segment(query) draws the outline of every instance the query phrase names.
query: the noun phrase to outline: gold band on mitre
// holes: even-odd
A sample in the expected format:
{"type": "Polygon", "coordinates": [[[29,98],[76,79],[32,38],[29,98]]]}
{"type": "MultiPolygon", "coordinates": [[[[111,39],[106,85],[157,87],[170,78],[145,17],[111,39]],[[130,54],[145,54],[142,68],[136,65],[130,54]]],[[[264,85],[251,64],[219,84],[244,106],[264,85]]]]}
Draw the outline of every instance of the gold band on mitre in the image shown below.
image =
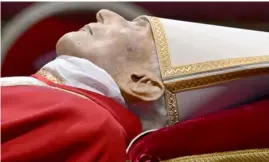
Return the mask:
{"type": "Polygon", "coordinates": [[[204,154],[200,155],[186,156],[172,159],[168,160],[160,161],[163,162],[198,162],[202,161],[209,162],[224,162],[222,161],[229,162],[268,162],[269,160],[269,149],[255,149],[251,150],[247,150],[233,151],[216,153],[204,154]]]}
{"type": "MultiPolygon", "coordinates": [[[[269,50],[267,55],[249,57],[239,58],[225,59],[212,61],[208,61],[204,62],[191,64],[176,66],[172,66],[171,61],[169,47],[167,38],[165,32],[164,28],[160,19],[161,18],[147,16],[148,19],[151,25],[153,35],[159,61],[160,69],[163,80],[166,80],[175,77],[181,77],[189,75],[198,74],[203,72],[207,72],[211,71],[224,69],[226,68],[239,67],[243,65],[249,65],[267,63],[269,62],[269,50]]],[[[206,84],[204,83],[200,83],[196,86],[190,85],[190,87],[195,88],[199,87],[200,85],[201,84],[206,84]]],[[[268,69],[268,67],[263,67],[265,68],[259,68],[263,71],[265,70],[263,69],[268,69]]],[[[217,80],[213,83],[218,83],[221,81],[217,80]]],[[[179,55],[181,54],[182,55],[179,50],[179,55]]],[[[251,73],[254,75],[257,73],[251,73]]],[[[190,88],[187,85],[186,88],[190,88]]]]}
{"type": "Polygon", "coordinates": [[[165,93],[166,105],[169,121],[170,119],[170,125],[175,123],[179,121],[179,108],[177,102],[176,94],[183,91],[196,89],[205,87],[212,86],[217,84],[252,76],[256,76],[265,74],[269,74],[269,55],[255,56],[240,58],[230,58],[218,60],[195,63],[183,65],[176,65],[178,66],[172,64],[172,55],[181,58],[185,54],[180,52],[181,50],[180,48],[175,54],[175,50],[171,54],[171,44],[175,46],[174,41],[180,41],[181,37],[177,40],[178,33],[183,32],[188,29],[186,28],[182,31],[175,30],[175,35],[169,35],[168,36],[166,32],[170,29],[166,29],[163,23],[166,23],[170,21],[174,21],[170,25],[179,27],[181,25],[186,25],[183,23],[178,25],[176,21],[154,17],[146,16],[150,23],[157,53],[161,75],[164,84],[167,90],[165,93]],[[169,43],[169,39],[171,39],[169,43]]]}
{"type": "MultiPolygon", "coordinates": [[[[160,68],[160,70],[162,78],[166,75],[166,69],[168,69],[171,65],[169,52],[168,45],[163,27],[161,23],[158,18],[154,17],[147,16],[152,28],[153,37],[154,39],[158,57],[160,68]]],[[[176,95],[173,93],[168,89],[167,89],[164,94],[165,96],[166,108],[168,116],[169,121],[169,125],[172,125],[178,122],[179,120],[179,113],[177,103],[176,95]]]]}
{"type": "Polygon", "coordinates": [[[165,98],[167,114],[168,114],[169,125],[172,125],[178,122],[179,122],[179,113],[177,101],[176,94],[173,93],[168,90],[165,90],[165,98]]]}

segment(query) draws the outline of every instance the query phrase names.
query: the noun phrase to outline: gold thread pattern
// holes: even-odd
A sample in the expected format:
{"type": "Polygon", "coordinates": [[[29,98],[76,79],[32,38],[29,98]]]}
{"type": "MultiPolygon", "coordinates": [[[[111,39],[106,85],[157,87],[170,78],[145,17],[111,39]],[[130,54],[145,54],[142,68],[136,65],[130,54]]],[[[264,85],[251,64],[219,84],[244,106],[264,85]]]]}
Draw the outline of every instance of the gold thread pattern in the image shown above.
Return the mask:
{"type": "Polygon", "coordinates": [[[179,111],[177,105],[177,101],[176,94],[171,93],[170,91],[166,90],[165,93],[165,99],[167,112],[169,120],[169,125],[172,125],[178,122],[179,122],[179,111]]]}
{"type": "Polygon", "coordinates": [[[167,42],[165,34],[164,29],[160,21],[157,17],[153,17],[147,16],[148,19],[151,25],[154,39],[156,48],[159,61],[160,67],[160,69],[162,77],[164,77],[167,75],[167,71],[170,70],[171,66],[170,53],[169,54],[168,42],[167,42]]]}
{"type": "Polygon", "coordinates": [[[269,160],[269,149],[255,149],[251,150],[245,150],[235,151],[223,152],[207,154],[198,155],[188,156],[181,157],[173,159],[161,161],[162,162],[198,162],[202,161],[209,162],[224,162],[222,161],[229,162],[268,162],[269,160]]]}
{"type": "Polygon", "coordinates": [[[269,74],[269,67],[265,68],[252,69],[237,71],[224,74],[220,74],[203,77],[199,78],[195,78],[186,80],[180,80],[168,81],[164,81],[164,85],[165,84],[167,89],[174,93],[182,91],[200,88],[208,86],[219,83],[223,83],[228,81],[235,80],[246,77],[260,75],[265,74],[269,74]]]}
{"type": "MultiPolygon", "coordinates": [[[[54,83],[59,84],[63,84],[63,81],[53,75],[49,72],[43,69],[42,69],[40,70],[36,73],[36,74],[44,77],[54,83]]],[[[50,87],[54,89],[55,89],[69,93],[77,96],[91,101],[89,98],[81,94],[74,92],[73,92],[69,90],[64,89],[52,86],[48,86],[50,87]]]]}
{"type": "MultiPolygon", "coordinates": [[[[177,105],[176,95],[166,90],[165,94],[166,102],[167,103],[166,106],[168,114],[169,121],[169,125],[177,123],[179,120],[177,105]]],[[[58,78],[54,76],[49,72],[45,70],[42,69],[35,74],[40,75],[53,82],[53,83],[62,84],[64,83],[58,78]]],[[[84,98],[89,99],[85,96],[80,94],[67,90],[55,87],[57,88],[54,89],[58,89],[78,96],[84,98]]]]}
{"type": "Polygon", "coordinates": [[[187,75],[210,71],[215,70],[221,70],[224,68],[229,68],[238,66],[256,64],[261,63],[265,63],[269,62],[269,55],[261,56],[250,57],[240,58],[227,59],[212,61],[186,65],[176,66],[178,67],[172,67],[171,62],[168,43],[163,26],[159,18],[147,16],[152,28],[152,31],[157,51],[162,78],[165,86],[169,90],[173,93],[208,86],[229,81],[246,77],[269,73],[267,68],[263,69],[249,70],[243,70],[235,72],[227,73],[216,75],[208,76],[192,79],[180,80],[180,77],[187,75]],[[169,78],[175,79],[176,81],[169,81],[169,78]]]}
{"type": "Polygon", "coordinates": [[[237,66],[253,64],[269,62],[269,55],[251,57],[227,59],[212,61],[205,62],[186,65],[176,66],[177,67],[172,67],[169,50],[169,46],[168,43],[163,26],[159,18],[147,16],[148,19],[151,25],[158,56],[159,60],[161,75],[162,73],[162,78],[165,79],[168,77],[175,76],[180,76],[188,74],[192,74],[209,71],[216,70],[220,70],[224,68],[233,67],[237,66]]]}
{"type": "MultiPolygon", "coordinates": [[[[161,23],[158,18],[154,17],[151,17],[147,16],[147,18],[149,21],[151,25],[154,39],[156,47],[158,57],[160,68],[160,70],[162,78],[166,75],[166,71],[171,67],[171,64],[169,50],[168,45],[163,27],[161,23]]],[[[166,90],[164,95],[165,95],[166,108],[169,120],[169,125],[172,125],[178,122],[179,120],[179,112],[177,102],[176,95],[166,90]]]]}
{"type": "Polygon", "coordinates": [[[193,74],[197,73],[210,71],[215,70],[221,70],[224,68],[229,68],[243,65],[247,65],[259,63],[264,63],[269,62],[269,55],[265,56],[261,56],[251,57],[239,58],[227,59],[212,61],[205,62],[193,64],[185,65],[174,67],[171,68],[166,70],[166,74],[165,77],[169,77],[174,76],[176,75],[181,76],[189,74],[193,74]]]}
{"type": "Polygon", "coordinates": [[[49,72],[43,69],[39,70],[36,74],[42,76],[51,81],[54,83],[59,84],[63,84],[63,81],[60,79],[54,76],[49,72]]]}

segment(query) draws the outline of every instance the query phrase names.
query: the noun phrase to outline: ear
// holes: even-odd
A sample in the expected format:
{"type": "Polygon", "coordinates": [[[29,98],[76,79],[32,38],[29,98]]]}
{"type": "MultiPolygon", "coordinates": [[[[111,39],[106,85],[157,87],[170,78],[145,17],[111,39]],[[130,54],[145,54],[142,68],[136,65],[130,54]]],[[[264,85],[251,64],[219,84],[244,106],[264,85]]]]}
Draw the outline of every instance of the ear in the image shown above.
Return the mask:
{"type": "Polygon", "coordinates": [[[159,99],[164,93],[165,88],[162,82],[157,76],[152,73],[143,71],[145,72],[133,72],[126,75],[121,79],[118,84],[120,87],[125,98],[129,100],[134,100],[153,101],[159,99]]]}

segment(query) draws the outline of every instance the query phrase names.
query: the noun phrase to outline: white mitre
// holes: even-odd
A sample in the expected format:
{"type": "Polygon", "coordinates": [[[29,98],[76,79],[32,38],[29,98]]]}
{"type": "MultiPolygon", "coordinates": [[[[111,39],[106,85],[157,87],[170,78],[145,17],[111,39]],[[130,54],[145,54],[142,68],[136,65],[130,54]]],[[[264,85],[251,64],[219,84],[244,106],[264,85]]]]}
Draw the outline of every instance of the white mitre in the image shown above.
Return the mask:
{"type": "Polygon", "coordinates": [[[150,22],[157,50],[162,79],[167,91],[165,92],[166,104],[170,124],[196,116],[202,115],[222,109],[229,108],[269,93],[269,32],[254,31],[196,23],[172,20],[145,16],[150,22]]]}

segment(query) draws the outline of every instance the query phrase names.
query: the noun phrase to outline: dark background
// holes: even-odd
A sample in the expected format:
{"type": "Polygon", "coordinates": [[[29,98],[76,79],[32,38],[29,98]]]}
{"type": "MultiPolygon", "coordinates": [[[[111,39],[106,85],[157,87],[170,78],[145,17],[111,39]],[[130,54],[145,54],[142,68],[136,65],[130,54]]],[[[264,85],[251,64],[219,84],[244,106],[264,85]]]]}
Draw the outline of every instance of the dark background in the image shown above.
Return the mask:
{"type": "MultiPolygon", "coordinates": [[[[256,30],[260,30],[269,32],[269,2],[129,2],[137,5],[146,10],[153,15],[159,17],[175,19],[186,21],[199,22],[227,26],[249,29],[256,30]]],[[[89,22],[90,21],[95,21],[95,13],[80,13],[74,12],[67,14],[54,16],[36,24],[19,38],[11,50],[8,51],[8,54],[2,67],[2,76],[10,76],[29,75],[33,73],[44,64],[55,57],[53,54],[55,44],[61,35],[69,31],[78,29],[81,25],[89,22]],[[51,31],[48,26],[52,26],[58,26],[51,31]],[[49,57],[40,57],[44,55],[49,57]]],[[[21,11],[36,2],[1,2],[1,19],[2,29],[9,20],[10,20],[21,11]]]]}
{"type": "MultiPolygon", "coordinates": [[[[166,18],[170,18],[175,19],[188,21],[201,22],[213,24],[220,24],[228,26],[232,26],[269,31],[269,2],[129,2],[135,4],[143,8],[151,13],[155,16],[166,18]]],[[[14,15],[18,14],[21,10],[35,2],[1,2],[2,9],[1,14],[1,21],[5,22],[11,19],[14,15]]],[[[91,14],[92,18],[95,19],[95,13],[91,14]]]]}

